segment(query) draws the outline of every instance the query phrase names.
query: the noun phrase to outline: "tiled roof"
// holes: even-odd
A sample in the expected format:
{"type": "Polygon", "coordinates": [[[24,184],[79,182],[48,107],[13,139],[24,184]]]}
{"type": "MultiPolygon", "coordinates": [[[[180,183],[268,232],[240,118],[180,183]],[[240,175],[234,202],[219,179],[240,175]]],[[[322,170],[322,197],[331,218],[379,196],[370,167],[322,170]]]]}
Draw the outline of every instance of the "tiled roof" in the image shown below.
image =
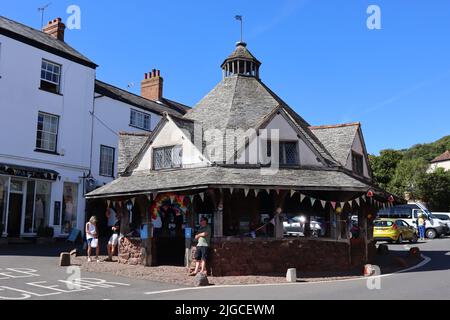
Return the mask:
{"type": "Polygon", "coordinates": [[[352,123],[350,124],[345,124],[329,126],[321,126],[309,127],[312,131],[319,139],[325,147],[331,154],[342,166],[346,166],[349,155],[357,133],[361,123],[352,123]]]}
{"type": "Polygon", "coordinates": [[[441,162],[446,161],[450,161],[450,150],[448,150],[441,155],[432,160],[431,163],[441,162]]]}
{"type": "Polygon", "coordinates": [[[164,98],[162,102],[157,102],[147,99],[111,85],[101,81],[96,80],[95,87],[95,92],[102,95],[109,97],[115,100],[121,101],[139,108],[161,115],[166,112],[172,116],[176,117],[180,117],[184,115],[189,108],[189,107],[183,105],[164,98]]]}
{"type": "Polygon", "coordinates": [[[96,64],[70,46],[66,42],[58,40],[51,36],[41,31],[32,28],[2,16],[0,16],[0,34],[7,36],[16,40],[38,48],[62,57],[76,62],[92,68],[97,68],[96,64]]]}
{"type": "Polygon", "coordinates": [[[123,172],[131,161],[133,160],[135,154],[140,150],[147,140],[151,133],[147,134],[143,133],[139,134],[134,133],[127,133],[121,132],[119,135],[119,145],[118,166],[118,170],[119,174],[123,172]]]}
{"type": "Polygon", "coordinates": [[[221,187],[230,187],[234,186],[256,188],[280,188],[311,191],[320,190],[338,190],[366,192],[370,186],[350,176],[346,173],[338,170],[289,169],[281,169],[274,175],[262,175],[259,168],[231,168],[214,166],[212,167],[163,171],[143,171],[137,172],[130,176],[123,176],[108,184],[88,194],[88,198],[117,196],[144,193],[190,190],[196,188],[221,187]]]}

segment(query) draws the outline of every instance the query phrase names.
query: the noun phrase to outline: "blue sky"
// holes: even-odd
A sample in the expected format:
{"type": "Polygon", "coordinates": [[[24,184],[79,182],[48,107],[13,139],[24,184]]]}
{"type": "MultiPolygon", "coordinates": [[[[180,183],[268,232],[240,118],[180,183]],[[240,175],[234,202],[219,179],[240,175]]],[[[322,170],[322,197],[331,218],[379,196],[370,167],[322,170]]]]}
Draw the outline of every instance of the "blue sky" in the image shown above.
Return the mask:
{"type": "Polygon", "coordinates": [[[450,133],[450,1],[446,0],[275,0],[179,1],[131,0],[127,1],[85,0],[16,0],[0,3],[0,14],[33,27],[40,28],[39,6],[52,2],[45,14],[45,21],[61,15],[64,21],[69,17],[65,10],[73,3],[81,8],[81,30],[66,30],[66,41],[99,65],[97,78],[125,89],[130,82],[136,85],[129,90],[138,93],[143,74],[153,68],[160,69],[165,80],[165,97],[193,106],[221,80],[220,65],[224,58],[234,50],[234,44],[239,38],[239,23],[233,18],[238,13],[244,16],[244,38],[253,54],[262,62],[261,79],[312,125],[362,121],[368,151],[373,154],[387,148],[405,148],[418,143],[430,142],[450,133]],[[381,8],[382,30],[370,30],[366,27],[367,7],[374,3],[381,8]]]}

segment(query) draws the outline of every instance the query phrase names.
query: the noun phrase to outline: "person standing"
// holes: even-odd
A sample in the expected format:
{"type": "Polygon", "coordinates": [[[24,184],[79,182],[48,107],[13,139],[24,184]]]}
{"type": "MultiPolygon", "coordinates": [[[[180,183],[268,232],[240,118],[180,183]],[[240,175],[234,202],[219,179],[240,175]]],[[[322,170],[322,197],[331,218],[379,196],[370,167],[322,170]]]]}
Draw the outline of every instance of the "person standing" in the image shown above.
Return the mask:
{"type": "Polygon", "coordinates": [[[98,234],[97,221],[97,220],[96,216],[92,216],[88,222],[86,224],[85,228],[86,236],[88,247],[87,252],[88,258],[88,262],[91,262],[92,260],[91,258],[92,248],[96,248],[96,261],[100,263],[99,256],[98,234]]]}
{"type": "Polygon", "coordinates": [[[195,276],[199,271],[200,265],[201,267],[200,272],[206,275],[206,263],[208,258],[211,236],[211,229],[208,223],[208,219],[203,216],[200,221],[201,226],[196,235],[195,234],[195,239],[198,241],[196,250],[195,255],[196,264],[194,272],[190,273],[191,276],[195,276]]]}
{"type": "Polygon", "coordinates": [[[105,261],[113,262],[113,256],[117,251],[118,246],[119,242],[120,226],[121,223],[120,218],[116,213],[116,220],[115,224],[111,227],[113,233],[108,242],[107,251],[108,249],[108,257],[105,261]]]}
{"type": "Polygon", "coordinates": [[[420,215],[418,219],[418,224],[419,234],[420,240],[425,240],[425,233],[426,225],[426,221],[423,215],[420,215]]]}

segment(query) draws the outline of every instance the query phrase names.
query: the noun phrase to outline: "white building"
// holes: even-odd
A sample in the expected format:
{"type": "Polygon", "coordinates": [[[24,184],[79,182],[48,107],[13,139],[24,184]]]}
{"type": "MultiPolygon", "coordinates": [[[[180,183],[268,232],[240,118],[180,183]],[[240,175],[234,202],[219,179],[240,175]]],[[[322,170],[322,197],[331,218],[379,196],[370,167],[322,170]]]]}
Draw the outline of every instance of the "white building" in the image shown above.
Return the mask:
{"type": "Polygon", "coordinates": [[[162,79],[156,69],[143,81],[142,94],[148,98],[154,98],[157,102],[140,97],[96,80],[96,65],[64,42],[64,25],[59,18],[49,22],[42,32],[0,16],[0,225],[0,235],[7,237],[36,237],[41,227],[52,227],[55,236],[66,236],[74,228],[82,230],[86,219],[84,193],[113,180],[117,173],[118,153],[118,132],[123,131],[141,133],[151,132],[165,111],[174,116],[185,114],[186,106],[162,98],[162,79]]]}
{"type": "Polygon", "coordinates": [[[438,168],[442,168],[446,171],[450,171],[450,150],[448,150],[442,154],[431,161],[430,166],[428,172],[429,173],[435,172],[438,168]]]}

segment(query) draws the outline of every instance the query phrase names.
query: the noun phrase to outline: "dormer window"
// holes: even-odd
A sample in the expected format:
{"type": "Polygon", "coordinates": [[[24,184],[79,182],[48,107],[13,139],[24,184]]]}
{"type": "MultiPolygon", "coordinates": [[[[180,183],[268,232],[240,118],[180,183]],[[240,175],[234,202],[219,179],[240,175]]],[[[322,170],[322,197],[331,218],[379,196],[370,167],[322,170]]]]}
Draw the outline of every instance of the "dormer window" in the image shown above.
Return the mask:
{"type": "Polygon", "coordinates": [[[363,176],[364,174],[364,169],[363,162],[364,164],[363,156],[353,151],[352,152],[352,168],[354,173],[360,176],[363,176]]]}
{"type": "Polygon", "coordinates": [[[153,166],[154,170],[158,170],[178,168],[182,168],[182,145],[178,146],[174,146],[158,148],[153,149],[153,166]]]}
{"type": "MultiPolygon", "coordinates": [[[[298,145],[297,141],[278,141],[279,147],[279,164],[283,166],[292,166],[299,165],[299,158],[298,145]]],[[[267,156],[271,158],[272,150],[272,141],[269,140],[267,146],[267,156]]]]}

